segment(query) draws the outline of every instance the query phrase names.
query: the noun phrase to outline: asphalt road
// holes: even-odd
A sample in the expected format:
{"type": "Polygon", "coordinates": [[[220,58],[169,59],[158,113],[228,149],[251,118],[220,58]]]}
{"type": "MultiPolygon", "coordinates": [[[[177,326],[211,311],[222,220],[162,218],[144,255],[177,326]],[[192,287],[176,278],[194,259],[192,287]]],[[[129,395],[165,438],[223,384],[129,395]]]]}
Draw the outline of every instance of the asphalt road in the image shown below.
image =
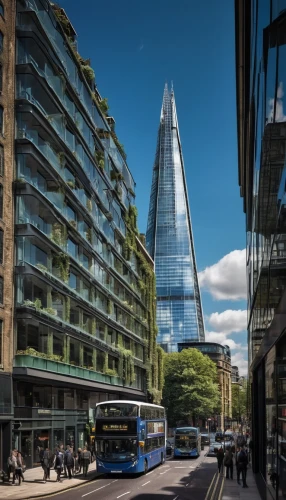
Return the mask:
{"type": "Polygon", "coordinates": [[[113,475],[109,477],[103,476],[87,484],[50,497],[48,497],[63,500],[120,500],[188,500],[192,498],[195,500],[204,500],[209,486],[216,471],[217,467],[215,458],[205,457],[205,450],[199,458],[179,460],[168,459],[164,464],[149,471],[146,475],[132,476],[113,475]]]}

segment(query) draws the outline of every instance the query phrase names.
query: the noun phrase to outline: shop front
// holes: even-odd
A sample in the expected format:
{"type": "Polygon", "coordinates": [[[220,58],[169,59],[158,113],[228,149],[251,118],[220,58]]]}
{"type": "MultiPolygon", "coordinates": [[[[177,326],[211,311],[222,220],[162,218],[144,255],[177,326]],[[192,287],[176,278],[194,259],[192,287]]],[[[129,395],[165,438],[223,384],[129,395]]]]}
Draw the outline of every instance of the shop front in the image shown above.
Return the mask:
{"type": "Polygon", "coordinates": [[[279,339],[271,348],[255,369],[253,373],[253,423],[254,461],[253,465],[254,471],[258,473],[257,478],[263,498],[271,500],[277,500],[286,499],[286,332],[279,339]]]}

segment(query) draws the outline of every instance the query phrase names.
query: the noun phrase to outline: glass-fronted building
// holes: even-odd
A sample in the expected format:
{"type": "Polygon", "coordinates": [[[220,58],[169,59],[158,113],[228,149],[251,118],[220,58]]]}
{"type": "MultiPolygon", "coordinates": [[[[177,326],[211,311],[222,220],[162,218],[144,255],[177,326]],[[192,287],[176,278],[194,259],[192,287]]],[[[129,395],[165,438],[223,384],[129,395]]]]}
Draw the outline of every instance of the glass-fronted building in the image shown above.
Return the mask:
{"type": "Polygon", "coordinates": [[[286,401],[285,397],[286,343],[286,211],[286,162],[286,106],[284,92],[286,81],[286,0],[236,0],[236,44],[239,181],[246,219],[247,245],[248,327],[249,363],[252,394],[252,428],[254,447],[253,465],[263,498],[286,498],[286,401]]]}
{"type": "Polygon", "coordinates": [[[204,341],[205,337],[202,308],[198,281],[187,189],[173,88],[170,92],[166,84],[164,92],[153,173],[146,238],[147,248],[155,263],[157,302],[157,314],[158,336],[157,341],[166,352],[178,351],[178,342],[204,341]]]}
{"type": "Polygon", "coordinates": [[[22,451],[28,467],[39,464],[39,446],[70,445],[75,448],[83,446],[88,440],[92,427],[91,416],[96,403],[108,399],[124,399],[160,401],[162,385],[161,350],[156,345],[154,263],[137,235],[135,197],[135,184],[126,162],[126,155],[116,136],[113,119],[107,115],[106,101],[102,99],[94,83],[94,74],[89,61],[81,58],[77,49],[76,34],[64,10],[46,0],[6,0],[0,2],[1,80],[5,86],[5,99],[0,98],[0,149],[5,155],[1,157],[0,188],[2,208],[0,228],[2,237],[0,251],[4,255],[0,268],[0,318],[3,334],[0,347],[0,376],[1,380],[0,413],[0,468],[5,467],[11,446],[22,451]],[[6,171],[4,195],[2,180],[6,171]],[[13,240],[15,244],[14,261],[13,256],[13,240]]]}

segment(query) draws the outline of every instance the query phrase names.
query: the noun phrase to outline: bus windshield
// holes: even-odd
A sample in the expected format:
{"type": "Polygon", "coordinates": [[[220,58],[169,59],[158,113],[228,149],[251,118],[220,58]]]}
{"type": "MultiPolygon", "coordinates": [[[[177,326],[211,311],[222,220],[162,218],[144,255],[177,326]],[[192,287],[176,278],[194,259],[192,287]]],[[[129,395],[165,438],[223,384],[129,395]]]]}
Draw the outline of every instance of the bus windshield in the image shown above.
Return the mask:
{"type": "Polygon", "coordinates": [[[111,418],[116,417],[138,417],[138,406],[133,404],[123,403],[107,403],[102,405],[97,406],[96,411],[96,418],[111,417],[111,418]]]}
{"type": "Polygon", "coordinates": [[[191,437],[184,435],[180,436],[176,436],[175,441],[175,447],[181,449],[185,449],[187,448],[192,449],[196,448],[197,444],[197,440],[196,437],[191,437]]]}
{"type": "Polygon", "coordinates": [[[115,462],[126,461],[134,460],[137,456],[137,439],[110,439],[106,440],[97,440],[97,458],[102,459],[109,461],[115,462]]]}

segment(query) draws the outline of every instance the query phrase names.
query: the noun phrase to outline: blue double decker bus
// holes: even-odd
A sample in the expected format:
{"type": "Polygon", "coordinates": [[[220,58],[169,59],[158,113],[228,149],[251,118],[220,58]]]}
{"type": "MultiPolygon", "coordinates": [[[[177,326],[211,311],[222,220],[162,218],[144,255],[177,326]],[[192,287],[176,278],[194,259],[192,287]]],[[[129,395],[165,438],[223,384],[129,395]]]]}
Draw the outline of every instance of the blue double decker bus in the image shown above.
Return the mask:
{"type": "Polygon", "coordinates": [[[118,473],[145,473],[151,468],[159,464],[164,463],[166,456],[166,425],[165,412],[164,407],[141,402],[119,400],[103,402],[96,405],[95,414],[95,444],[97,467],[98,472],[107,474],[118,473]]]}
{"type": "Polygon", "coordinates": [[[175,429],[174,440],[174,457],[181,457],[185,456],[194,457],[199,457],[201,450],[201,436],[199,428],[193,427],[180,427],[175,429]]]}

